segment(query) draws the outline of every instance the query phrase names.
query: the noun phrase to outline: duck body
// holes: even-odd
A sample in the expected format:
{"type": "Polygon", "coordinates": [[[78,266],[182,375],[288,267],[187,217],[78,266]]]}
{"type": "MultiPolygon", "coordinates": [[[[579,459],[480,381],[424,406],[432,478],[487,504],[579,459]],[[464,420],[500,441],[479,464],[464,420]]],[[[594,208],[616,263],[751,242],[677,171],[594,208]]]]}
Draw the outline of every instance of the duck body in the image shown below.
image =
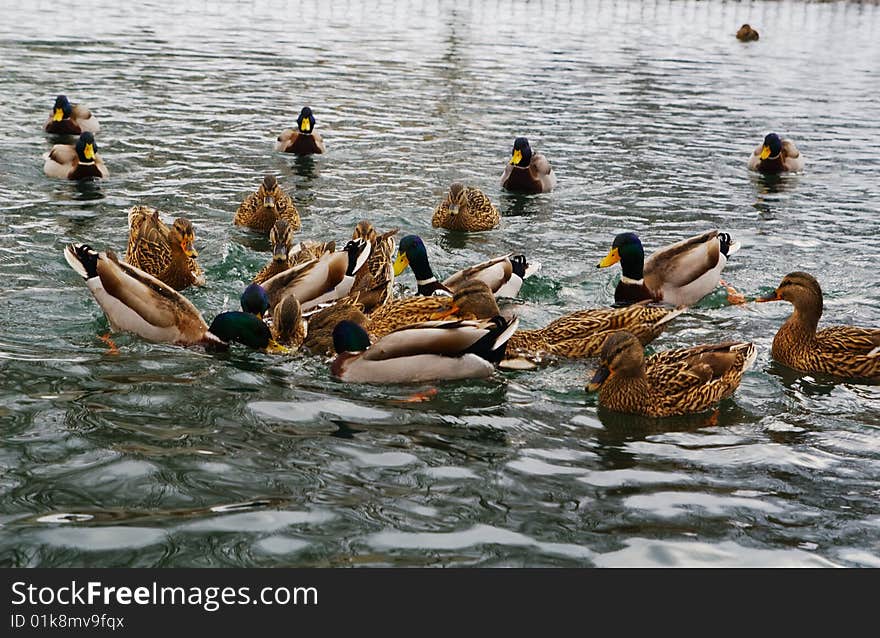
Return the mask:
{"type": "Polygon", "coordinates": [[[720,401],[731,396],[738,386],[744,373],[754,362],[757,352],[753,344],[735,341],[670,350],[645,358],[642,345],[636,337],[626,331],[618,331],[607,337],[600,353],[600,366],[588,385],[587,390],[599,390],[599,404],[614,411],[653,417],[666,417],[701,412],[711,408],[720,401]]]}
{"type": "Polygon", "coordinates": [[[634,233],[622,233],[616,236],[608,255],[598,263],[598,267],[606,267],[621,262],[622,276],[615,290],[615,305],[625,305],[645,300],[651,300],[677,306],[692,305],[713,291],[720,283],[721,273],[726,265],[729,256],[739,249],[739,244],[733,241],[729,234],[712,230],[660,249],[646,259],[640,240],[634,233]]]}
{"type": "Polygon", "coordinates": [[[880,381],[880,328],[865,328],[853,326],[833,326],[818,330],[818,323],[823,311],[823,300],[821,288],[813,276],[803,272],[788,273],[772,294],[756,301],[788,301],[794,305],[794,312],[779,329],[773,340],[772,353],[773,358],[788,367],[801,372],[826,374],[840,378],[880,381]]]}
{"type": "Polygon", "coordinates": [[[266,175],[257,191],[248,196],[237,209],[234,219],[234,223],[268,235],[278,219],[283,219],[287,221],[292,231],[300,230],[301,226],[301,219],[298,211],[293,201],[280,186],[274,176],[266,175]]]}
{"type": "Polygon", "coordinates": [[[69,265],[86,280],[86,284],[105,314],[113,330],[133,333],[153,342],[187,345],[199,344],[211,346],[225,346],[224,342],[211,333],[201,314],[190,301],[173,289],[152,276],[128,264],[119,261],[111,251],[99,253],[85,244],[70,244],[65,248],[64,255],[69,265]]]}
{"type": "Polygon", "coordinates": [[[52,112],[43,127],[45,132],[55,135],[61,135],[78,136],[84,132],[96,134],[100,131],[100,123],[85,106],[80,104],[71,104],[65,95],[58,95],[55,101],[52,112]]]}
{"type": "Polygon", "coordinates": [[[138,205],[131,208],[128,215],[129,233],[126,261],[131,265],[153,276],[178,291],[193,285],[202,286],[206,281],[202,270],[195,259],[198,255],[194,247],[194,232],[191,222],[183,218],[176,219],[170,229],[159,217],[159,211],[151,207],[138,205]]]}
{"type": "Polygon", "coordinates": [[[765,138],[763,144],[757,147],[750,156],[748,165],[750,169],[765,174],[778,174],[786,172],[799,172],[803,170],[805,165],[805,160],[793,142],[788,139],[781,139],[776,133],[769,133],[765,138]]]}
{"type": "Polygon", "coordinates": [[[356,275],[349,294],[356,295],[358,301],[366,312],[370,312],[388,301],[392,297],[394,278],[395,274],[393,264],[395,249],[394,235],[398,232],[397,227],[380,235],[369,221],[363,219],[356,227],[352,235],[352,241],[361,239],[370,243],[370,254],[363,268],[359,269],[356,275]]]}
{"type": "Polygon", "coordinates": [[[321,135],[314,130],[315,124],[315,119],[310,107],[304,107],[297,119],[297,129],[285,129],[278,137],[275,146],[276,151],[301,155],[321,154],[325,152],[325,146],[321,135]]]}
{"type": "Polygon", "coordinates": [[[737,32],[736,35],[737,39],[744,42],[755,41],[759,40],[759,33],[748,24],[743,24],[737,32]]]}
{"type": "Polygon", "coordinates": [[[549,162],[543,154],[533,152],[526,138],[521,137],[515,139],[512,157],[505,168],[501,180],[501,186],[508,191],[529,194],[551,192],[557,183],[557,178],[549,162]]]}
{"type": "Polygon", "coordinates": [[[500,222],[500,215],[497,209],[483,192],[476,188],[464,186],[456,182],[451,185],[449,191],[439,205],[435,208],[432,219],[432,226],[436,228],[441,227],[448,230],[473,232],[490,230],[498,226],[500,222]]]}
{"type": "Polygon", "coordinates": [[[333,355],[333,341],[332,332],[336,325],[342,321],[350,321],[366,329],[369,325],[369,320],[363,312],[363,308],[351,297],[345,297],[328,306],[324,307],[310,315],[308,319],[308,328],[302,346],[312,354],[328,356],[333,355]]]}
{"type": "Polygon", "coordinates": [[[101,157],[97,155],[97,145],[91,132],[85,132],[80,136],[75,145],[55,144],[44,156],[44,172],[48,177],[73,180],[80,180],[96,178],[107,178],[109,173],[101,157]]]}

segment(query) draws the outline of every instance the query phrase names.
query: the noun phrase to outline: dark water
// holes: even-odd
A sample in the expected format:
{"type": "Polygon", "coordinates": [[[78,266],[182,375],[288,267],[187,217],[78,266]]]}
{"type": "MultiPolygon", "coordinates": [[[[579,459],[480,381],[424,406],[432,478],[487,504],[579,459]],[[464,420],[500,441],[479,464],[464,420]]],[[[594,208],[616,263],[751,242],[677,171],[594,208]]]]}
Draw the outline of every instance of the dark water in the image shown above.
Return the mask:
{"type": "MultiPolygon", "coordinates": [[[[303,215],[302,237],[343,239],[360,218],[422,235],[440,274],[510,250],[522,250],[545,267],[524,287],[519,312],[525,326],[537,326],[567,311],[610,303],[616,272],[594,268],[617,231],[636,230],[650,249],[715,226],[730,232],[743,243],[725,277],[748,295],[768,292],[790,269],[810,270],[824,285],[827,321],[879,326],[880,169],[880,7],[846,2],[602,2],[337,3],[95,2],[89,19],[72,20],[51,2],[5,3],[0,32],[0,322],[0,563],[7,565],[218,566],[478,565],[483,566],[741,565],[880,566],[880,388],[797,377],[771,362],[768,346],[790,307],[779,304],[730,308],[718,293],[675,322],[654,349],[742,337],[760,346],[757,364],[717,416],[650,422],[607,415],[583,389],[589,363],[571,363],[533,373],[506,373],[488,381],[442,384],[428,403],[406,402],[420,387],[352,387],[333,381],[321,359],[275,357],[240,350],[220,357],[119,335],[116,357],[98,339],[108,324],[79,278],[65,264],[60,250],[71,240],[124,250],[126,208],[140,202],[191,218],[209,286],[187,293],[208,318],[227,307],[268,256],[266,241],[232,226],[235,207],[269,170],[292,190],[303,215]],[[97,186],[45,179],[40,156],[50,145],[39,128],[60,91],[89,105],[104,126],[97,139],[112,176],[97,186]],[[431,209],[453,178],[483,187],[504,214],[500,229],[465,238],[430,228],[431,209]],[[497,183],[515,136],[524,134],[551,159],[559,175],[559,189],[548,196],[520,197],[501,193],[497,183]],[[767,182],[746,172],[746,156],[770,129],[794,138],[808,161],[804,174],[767,182]],[[329,153],[302,161],[271,152],[274,139],[305,103],[313,107],[329,153]],[[759,43],[741,44],[732,36],[744,21],[761,31],[759,43]]],[[[415,286],[410,272],[400,279],[401,289],[415,286]]]]}

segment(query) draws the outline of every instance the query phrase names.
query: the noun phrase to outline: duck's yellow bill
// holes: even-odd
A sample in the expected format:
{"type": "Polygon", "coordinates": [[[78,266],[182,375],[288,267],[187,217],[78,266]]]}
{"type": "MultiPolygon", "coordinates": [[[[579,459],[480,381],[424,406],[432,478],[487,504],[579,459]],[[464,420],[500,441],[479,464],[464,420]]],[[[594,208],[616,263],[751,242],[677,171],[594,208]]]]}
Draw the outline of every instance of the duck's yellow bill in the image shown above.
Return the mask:
{"type": "Polygon", "coordinates": [[[519,163],[522,159],[522,152],[518,150],[515,150],[510,161],[510,164],[516,165],[520,164],[519,163]]]}
{"type": "Polygon", "coordinates": [[[300,126],[300,130],[306,133],[310,132],[311,127],[310,123],[310,119],[304,118],[301,122],[300,126]]]}
{"type": "Polygon", "coordinates": [[[289,348],[280,344],[276,341],[271,338],[266,348],[266,353],[277,354],[288,354],[293,351],[289,348]]]}
{"type": "Polygon", "coordinates": [[[53,117],[53,121],[57,122],[62,120],[64,116],[63,110],[59,108],[54,110],[53,117]]]}
{"type": "Polygon", "coordinates": [[[408,259],[405,253],[399,252],[398,253],[393,266],[395,276],[399,276],[406,268],[409,264],[408,259]]]}
{"type": "Polygon", "coordinates": [[[771,152],[771,151],[769,147],[770,146],[764,145],[759,156],[761,160],[765,160],[766,159],[770,156],[771,152]]]}
{"type": "Polygon", "coordinates": [[[588,383],[586,387],[587,391],[594,392],[598,390],[599,388],[607,379],[612,373],[607,367],[603,366],[596,370],[593,376],[588,383]]]}
{"type": "Polygon", "coordinates": [[[95,157],[95,153],[94,148],[92,144],[86,144],[83,154],[89,160],[93,160],[95,157]]]}
{"type": "Polygon", "coordinates": [[[611,248],[608,254],[598,263],[597,267],[602,268],[611,266],[619,262],[620,258],[618,248],[611,248]]]}

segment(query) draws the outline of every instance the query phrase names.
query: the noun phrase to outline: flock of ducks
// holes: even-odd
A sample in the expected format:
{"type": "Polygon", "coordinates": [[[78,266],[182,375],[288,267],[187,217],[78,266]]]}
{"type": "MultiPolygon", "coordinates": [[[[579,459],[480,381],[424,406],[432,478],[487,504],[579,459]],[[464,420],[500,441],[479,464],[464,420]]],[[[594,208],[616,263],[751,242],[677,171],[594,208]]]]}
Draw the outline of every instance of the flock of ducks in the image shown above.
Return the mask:
{"type": "MultiPolygon", "coordinates": [[[[488,377],[500,369],[531,369],[560,359],[598,357],[599,365],[586,387],[598,391],[599,404],[616,411],[659,417],[705,411],[733,393],[757,355],[753,343],[734,341],[668,350],[646,357],[643,348],[689,307],[724,284],[731,303],[744,303],[746,299],[721,280],[722,270],[739,246],[727,233],[711,230],[660,249],[647,256],[636,233],[619,233],[598,267],[622,266],[613,307],[586,309],[570,313],[538,329],[520,329],[518,318],[499,309],[499,301],[516,297],[524,281],[540,268],[518,253],[499,256],[439,279],[432,269],[427,245],[417,235],[404,235],[396,245],[397,228],[380,233],[368,220],[359,222],[340,250],[334,241],[292,241],[303,222],[297,207],[273,175],[267,175],[235,212],[233,223],[270,238],[273,254],[240,296],[241,310],[219,313],[210,324],[180,290],[206,283],[196,257],[194,226],[182,217],[167,226],[156,209],[139,205],[128,211],[128,245],[123,260],[110,250],[99,252],[85,244],[69,244],[63,252],[68,264],[83,277],[114,331],[131,332],[151,341],[226,350],[233,342],[269,352],[287,353],[302,349],[316,355],[332,356],[331,373],[343,381],[359,383],[404,383],[488,377]],[[415,295],[394,298],[393,281],[410,267],[418,284],[415,295]]],[[[773,340],[772,357],[795,370],[860,380],[880,380],[880,329],[840,326],[816,329],[823,309],[822,292],[815,277],[797,271],[786,275],[773,293],[756,301],[788,301],[795,309],[773,340]]],[[[73,145],[56,144],[45,156],[45,173],[52,177],[79,179],[107,177],[94,137],[101,127],[88,109],[59,95],[44,130],[51,135],[78,136],[73,145]]],[[[499,225],[499,211],[481,190],[455,182],[433,213],[432,226],[463,232],[486,231],[499,225]]],[[[556,186],[556,176],[547,158],[533,151],[526,138],[518,137],[500,180],[503,188],[514,192],[547,193],[556,186]]],[[[749,169],[768,174],[803,170],[804,160],[793,143],[771,132],[748,160],[749,169]]],[[[278,136],[275,151],[303,155],[326,152],[311,109],[305,106],[292,127],[278,136]]]]}

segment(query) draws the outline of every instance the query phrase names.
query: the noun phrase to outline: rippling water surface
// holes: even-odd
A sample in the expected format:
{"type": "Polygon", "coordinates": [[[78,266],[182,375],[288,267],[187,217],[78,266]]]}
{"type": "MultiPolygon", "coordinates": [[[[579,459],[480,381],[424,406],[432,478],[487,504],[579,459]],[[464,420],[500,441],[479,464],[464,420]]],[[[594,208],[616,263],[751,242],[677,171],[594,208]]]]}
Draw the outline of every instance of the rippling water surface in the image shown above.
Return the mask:
{"type": "MultiPolygon", "coordinates": [[[[639,231],[648,250],[714,226],[731,232],[744,246],[727,267],[726,278],[748,295],[765,294],[791,269],[813,271],[826,291],[826,320],[880,327],[878,276],[880,213],[879,7],[845,2],[393,2],[309,3],[263,2],[106,2],[76,21],[49,2],[5,3],[0,28],[0,323],[0,563],[7,565],[218,566],[476,565],[481,566],[755,565],[880,566],[880,388],[796,376],[770,360],[769,343],[790,308],[782,304],[730,307],[718,293],[679,319],[652,347],[658,349],[733,338],[751,339],[760,347],[757,363],[714,419],[705,416],[654,422],[605,414],[583,389],[589,361],[439,387],[427,403],[406,401],[423,387],[354,387],[332,380],[322,359],[276,357],[237,349],[221,357],[119,335],[116,356],[99,340],[107,321],[60,251],[71,240],[125,251],[127,207],[142,202],[192,219],[209,285],[186,293],[208,318],[228,307],[267,257],[267,241],[231,225],[235,208],[266,172],[275,172],[303,212],[303,237],[343,239],[360,218],[424,236],[439,274],[515,249],[544,264],[542,272],[524,286],[517,311],[529,327],[567,312],[611,302],[616,272],[594,268],[617,231],[639,231]],[[96,186],[45,179],[40,156],[51,144],[40,130],[57,92],[88,104],[103,124],[97,141],[112,175],[96,186]],[[454,178],[483,187],[504,214],[499,230],[465,237],[430,228],[431,209],[454,178]],[[497,182],[516,135],[526,135],[559,171],[558,191],[525,198],[502,193],[497,182]],[[808,162],[804,174],[770,181],[748,174],[746,156],[770,129],[795,138],[808,162]],[[302,161],[271,151],[274,139],[306,103],[313,107],[329,153],[302,161]],[[761,31],[758,43],[742,44],[732,35],[744,21],[761,31]]],[[[409,272],[398,280],[401,292],[415,288],[409,272]]]]}

